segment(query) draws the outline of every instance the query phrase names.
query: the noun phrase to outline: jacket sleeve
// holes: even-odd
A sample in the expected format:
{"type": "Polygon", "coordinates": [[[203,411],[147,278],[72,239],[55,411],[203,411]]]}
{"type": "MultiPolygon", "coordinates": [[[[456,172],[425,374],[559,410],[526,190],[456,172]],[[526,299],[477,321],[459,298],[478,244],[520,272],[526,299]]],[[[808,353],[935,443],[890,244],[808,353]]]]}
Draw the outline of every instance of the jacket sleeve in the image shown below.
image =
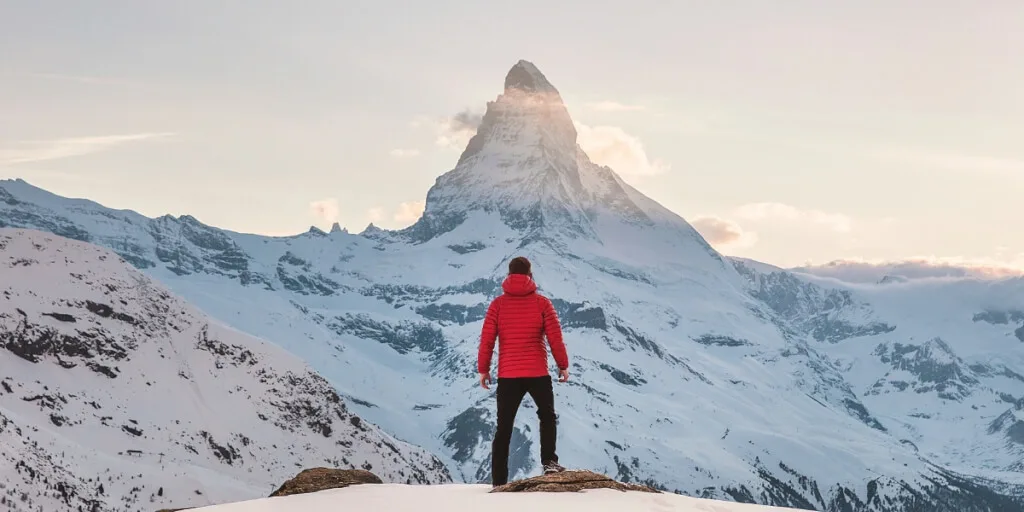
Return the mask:
{"type": "Polygon", "coordinates": [[[569,365],[568,358],[557,313],[551,301],[545,298],[542,307],[545,334],[551,349],[552,354],[560,370],[568,369],[569,365]]]}
{"type": "Polygon", "coordinates": [[[478,356],[478,366],[477,371],[482,374],[490,371],[491,362],[496,338],[498,333],[497,319],[498,299],[495,299],[490,305],[486,313],[481,333],[478,356]]]}

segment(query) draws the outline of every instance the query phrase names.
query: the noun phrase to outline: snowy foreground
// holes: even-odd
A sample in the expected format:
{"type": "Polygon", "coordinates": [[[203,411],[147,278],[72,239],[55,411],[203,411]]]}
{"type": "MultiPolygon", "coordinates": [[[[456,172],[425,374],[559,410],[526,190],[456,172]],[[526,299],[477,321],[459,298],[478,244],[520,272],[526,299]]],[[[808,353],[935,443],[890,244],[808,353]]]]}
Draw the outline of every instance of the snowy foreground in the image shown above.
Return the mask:
{"type": "Polygon", "coordinates": [[[668,493],[656,494],[636,492],[624,492],[607,489],[589,490],[576,493],[489,493],[490,486],[454,484],[428,486],[424,485],[385,484],[381,485],[363,485],[315,493],[264,499],[200,508],[195,511],[212,512],[330,512],[342,510],[386,510],[390,512],[451,512],[485,510],[489,512],[623,512],[766,512],[791,510],[795,509],[733,503],[692,498],[668,493]]]}

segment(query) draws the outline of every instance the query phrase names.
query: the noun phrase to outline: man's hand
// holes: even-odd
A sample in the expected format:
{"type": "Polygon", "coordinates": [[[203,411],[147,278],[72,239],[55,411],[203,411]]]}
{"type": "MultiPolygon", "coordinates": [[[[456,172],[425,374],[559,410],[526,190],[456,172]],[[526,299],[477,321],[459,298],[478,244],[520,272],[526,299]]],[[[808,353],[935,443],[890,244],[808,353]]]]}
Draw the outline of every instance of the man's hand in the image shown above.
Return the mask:
{"type": "Polygon", "coordinates": [[[560,369],[558,373],[559,378],[558,381],[560,382],[564,382],[568,381],[569,377],[568,369],[560,369]]]}
{"type": "Polygon", "coordinates": [[[486,372],[488,373],[483,373],[479,374],[480,384],[484,389],[490,389],[489,385],[491,381],[491,376],[490,372],[486,372]]]}

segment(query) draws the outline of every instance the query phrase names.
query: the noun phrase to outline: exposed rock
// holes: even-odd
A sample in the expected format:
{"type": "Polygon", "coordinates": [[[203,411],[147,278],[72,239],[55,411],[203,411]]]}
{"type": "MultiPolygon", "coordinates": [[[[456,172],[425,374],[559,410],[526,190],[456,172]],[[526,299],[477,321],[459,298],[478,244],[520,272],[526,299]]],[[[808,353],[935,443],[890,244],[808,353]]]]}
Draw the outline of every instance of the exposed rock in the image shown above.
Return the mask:
{"type": "Polygon", "coordinates": [[[618,482],[606,476],[589,471],[565,471],[565,472],[546,475],[515,481],[494,488],[491,492],[577,492],[588,489],[611,489],[623,491],[632,491],[654,493],[661,492],[645,485],[629,484],[618,482]]]}
{"type": "Polygon", "coordinates": [[[379,484],[383,483],[381,479],[369,471],[358,469],[348,470],[324,468],[305,469],[293,478],[285,482],[282,486],[272,493],[270,497],[284,496],[317,492],[330,489],[342,488],[359,484],[379,484]]]}

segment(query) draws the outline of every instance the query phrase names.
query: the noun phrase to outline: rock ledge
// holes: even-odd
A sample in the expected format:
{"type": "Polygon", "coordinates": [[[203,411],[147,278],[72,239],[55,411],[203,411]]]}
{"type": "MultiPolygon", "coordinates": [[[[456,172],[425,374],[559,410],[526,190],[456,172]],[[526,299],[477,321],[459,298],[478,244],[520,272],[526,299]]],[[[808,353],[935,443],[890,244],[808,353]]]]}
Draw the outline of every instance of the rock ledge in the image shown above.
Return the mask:
{"type": "Polygon", "coordinates": [[[291,495],[309,493],[361,484],[379,484],[383,483],[379,477],[369,471],[356,469],[352,470],[332,469],[320,467],[303,470],[293,478],[287,481],[271,494],[270,497],[287,496],[291,495]]]}
{"type": "Polygon", "coordinates": [[[630,491],[654,493],[659,493],[660,491],[644,485],[622,483],[600,474],[589,471],[565,471],[565,472],[539,476],[516,481],[494,488],[489,492],[577,492],[589,489],[612,489],[625,492],[630,491]]]}

